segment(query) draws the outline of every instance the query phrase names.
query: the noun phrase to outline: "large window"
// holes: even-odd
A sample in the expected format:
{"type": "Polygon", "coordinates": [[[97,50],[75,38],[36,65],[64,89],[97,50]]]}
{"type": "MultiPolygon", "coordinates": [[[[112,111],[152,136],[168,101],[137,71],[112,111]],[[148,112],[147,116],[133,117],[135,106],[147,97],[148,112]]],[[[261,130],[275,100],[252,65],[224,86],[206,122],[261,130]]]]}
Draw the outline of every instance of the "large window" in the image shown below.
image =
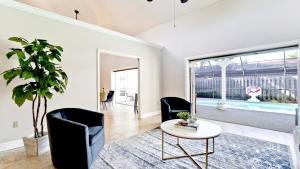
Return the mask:
{"type": "Polygon", "coordinates": [[[196,63],[195,68],[195,76],[196,93],[197,97],[208,98],[221,98],[221,90],[220,85],[221,85],[220,81],[221,77],[221,67],[213,60],[203,60],[205,61],[198,62],[196,63]]]}
{"type": "Polygon", "coordinates": [[[233,108],[255,108],[256,110],[267,111],[276,111],[294,113],[297,106],[297,88],[298,78],[297,73],[298,53],[298,49],[297,45],[292,47],[280,48],[268,50],[243,53],[239,54],[216,57],[212,59],[204,59],[191,61],[191,67],[194,73],[191,77],[195,88],[191,91],[195,91],[195,95],[197,98],[197,104],[215,106],[223,102],[233,108]],[[224,85],[222,89],[222,84],[224,85]]]}
{"type": "Polygon", "coordinates": [[[260,87],[262,90],[261,94],[257,96],[260,101],[270,102],[287,103],[296,103],[297,93],[297,50],[287,49],[288,50],[283,50],[271,52],[253,54],[249,54],[245,56],[241,56],[235,57],[229,60],[229,63],[226,68],[227,82],[227,99],[247,100],[251,97],[245,93],[246,88],[254,86],[260,87]]]}

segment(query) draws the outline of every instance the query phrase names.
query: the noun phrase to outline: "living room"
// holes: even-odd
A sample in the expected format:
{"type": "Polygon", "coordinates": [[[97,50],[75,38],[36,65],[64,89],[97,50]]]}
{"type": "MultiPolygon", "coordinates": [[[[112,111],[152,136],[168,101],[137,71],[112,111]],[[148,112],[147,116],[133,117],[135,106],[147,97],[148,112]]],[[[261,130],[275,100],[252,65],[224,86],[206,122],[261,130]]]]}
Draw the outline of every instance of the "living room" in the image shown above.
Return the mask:
{"type": "Polygon", "coordinates": [[[299,127],[295,127],[299,121],[298,106],[299,86],[298,79],[300,24],[299,1],[295,0],[282,1],[236,0],[177,0],[163,1],[155,0],[133,1],[129,0],[93,1],[52,1],[22,0],[14,1],[0,0],[1,25],[0,38],[0,79],[0,168],[71,168],[75,166],[82,168],[276,168],[299,168],[299,127]],[[121,112],[108,116],[100,106],[100,80],[99,57],[100,53],[111,53],[138,57],[139,78],[138,91],[127,93],[138,93],[138,100],[132,96],[132,102],[137,101],[139,114],[127,116],[121,112]],[[52,72],[51,64],[57,69],[57,83],[50,80],[47,86],[51,92],[38,90],[22,97],[12,90],[19,84],[37,84],[41,82],[28,72],[9,76],[6,70],[25,70],[23,60],[33,62],[27,65],[31,71],[37,61],[46,64],[41,60],[27,60],[25,58],[38,56],[38,52],[45,52],[47,64],[42,70],[52,72]],[[86,122],[89,129],[88,155],[81,152],[76,144],[81,134],[74,131],[75,135],[67,139],[64,137],[70,135],[62,127],[49,131],[52,122],[60,118],[70,118],[71,123],[86,122]],[[30,140],[49,139],[51,143],[37,150],[35,156],[28,154],[24,139],[33,134],[37,135],[30,140]],[[172,122],[178,122],[178,118],[197,124],[196,132],[192,129],[176,128],[172,122]],[[82,112],[91,112],[91,119],[86,115],[76,116],[82,112]],[[36,52],[28,51],[28,46],[36,46],[36,52]],[[56,132],[71,143],[59,140],[56,132]],[[47,137],[39,132],[42,125],[47,137]],[[74,116],[67,114],[72,111],[76,112],[74,116]],[[102,125],[95,127],[94,122],[102,125]],[[46,49],[40,50],[41,45],[46,49]],[[93,141],[94,136],[99,140],[93,141]],[[45,147],[45,152],[40,152],[45,147]]]}

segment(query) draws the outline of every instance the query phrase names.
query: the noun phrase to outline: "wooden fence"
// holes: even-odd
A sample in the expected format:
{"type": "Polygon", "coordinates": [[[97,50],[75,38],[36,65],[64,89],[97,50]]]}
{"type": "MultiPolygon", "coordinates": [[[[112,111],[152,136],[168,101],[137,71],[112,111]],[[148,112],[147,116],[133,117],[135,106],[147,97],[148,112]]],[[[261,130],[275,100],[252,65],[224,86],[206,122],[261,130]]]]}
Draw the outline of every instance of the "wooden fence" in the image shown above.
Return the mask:
{"type": "MultiPolygon", "coordinates": [[[[227,99],[242,100],[246,100],[250,97],[245,94],[245,88],[249,86],[258,86],[262,88],[262,94],[257,98],[263,101],[275,102],[288,103],[296,103],[297,93],[297,80],[296,76],[287,75],[285,79],[284,76],[277,76],[279,75],[274,76],[270,75],[271,76],[255,76],[235,77],[227,77],[227,93],[226,95],[227,99]]],[[[196,78],[196,92],[198,97],[211,98],[221,98],[221,77],[216,77],[214,78],[196,78]]]]}

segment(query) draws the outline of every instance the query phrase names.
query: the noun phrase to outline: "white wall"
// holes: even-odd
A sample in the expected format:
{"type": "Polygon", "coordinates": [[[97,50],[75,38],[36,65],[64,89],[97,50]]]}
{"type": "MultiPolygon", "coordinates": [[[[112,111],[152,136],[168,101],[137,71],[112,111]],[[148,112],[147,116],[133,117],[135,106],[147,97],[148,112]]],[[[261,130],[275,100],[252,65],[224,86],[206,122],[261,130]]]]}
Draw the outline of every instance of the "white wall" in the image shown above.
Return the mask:
{"type": "Polygon", "coordinates": [[[223,0],[207,8],[198,10],[193,13],[177,18],[176,24],[177,28],[172,28],[172,22],[159,25],[137,36],[166,47],[164,52],[162,62],[162,96],[185,96],[185,89],[184,57],[188,57],[198,55],[252,47],[300,39],[300,12],[299,8],[300,4],[300,0],[223,0]]]}
{"type": "Polygon", "coordinates": [[[101,89],[104,88],[107,93],[110,89],[111,91],[111,72],[118,70],[130,68],[137,68],[138,66],[138,59],[126,57],[122,57],[105,53],[102,53],[100,56],[100,85],[101,89]]]}
{"type": "MultiPolygon", "coordinates": [[[[97,110],[96,61],[97,47],[101,50],[106,50],[140,56],[141,68],[141,74],[149,78],[143,78],[141,84],[142,95],[141,106],[141,114],[145,114],[159,110],[160,86],[160,59],[161,53],[160,49],[153,47],[142,41],[112,32],[103,34],[102,29],[79,22],[53,14],[37,10],[40,14],[53,16],[51,19],[5,6],[8,4],[12,6],[17,2],[0,0],[0,18],[1,22],[0,31],[0,72],[4,71],[16,65],[12,60],[8,60],[4,57],[9,48],[16,45],[6,40],[11,36],[21,36],[31,40],[35,38],[41,38],[49,40],[50,43],[60,45],[64,48],[62,65],[69,77],[69,83],[65,94],[61,95],[56,95],[49,103],[49,110],[65,107],[79,107],[93,110],[97,110]],[[63,18],[67,23],[58,20],[57,18],[63,18]],[[80,24],[86,26],[75,26],[80,24]],[[91,29],[86,28],[91,27],[91,29]]],[[[7,87],[5,82],[1,76],[0,81],[0,142],[4,142],[20,138],[33,132],[32,131],[31,108],[29,102],[19,109],[11,99],[11,89],[19,82],[15,81],[7,87]],[[19,128],[13,129],[11,124],[14,120],[19,121],[19,128]]],[[[30,7],[23,7],[21,4],[21,9],[33,9],[30,7]]]]}

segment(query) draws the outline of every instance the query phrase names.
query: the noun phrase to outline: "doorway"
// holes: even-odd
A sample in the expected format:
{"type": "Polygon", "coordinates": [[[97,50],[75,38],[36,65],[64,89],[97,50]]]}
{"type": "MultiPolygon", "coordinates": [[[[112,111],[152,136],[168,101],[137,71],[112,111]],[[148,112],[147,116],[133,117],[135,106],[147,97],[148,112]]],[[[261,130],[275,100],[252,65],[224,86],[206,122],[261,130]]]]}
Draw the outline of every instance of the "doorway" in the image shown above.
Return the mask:
{"type": "Polygon", "coordinates": [[[97,56],[97,95],[97,109],[98,111],[110,113],[110,115],[116,114],[119,116],[121,113],[136,117],[140,118],[140,82],[140,62],[139,57],[108,51],[98,51],[97,56]]]}

